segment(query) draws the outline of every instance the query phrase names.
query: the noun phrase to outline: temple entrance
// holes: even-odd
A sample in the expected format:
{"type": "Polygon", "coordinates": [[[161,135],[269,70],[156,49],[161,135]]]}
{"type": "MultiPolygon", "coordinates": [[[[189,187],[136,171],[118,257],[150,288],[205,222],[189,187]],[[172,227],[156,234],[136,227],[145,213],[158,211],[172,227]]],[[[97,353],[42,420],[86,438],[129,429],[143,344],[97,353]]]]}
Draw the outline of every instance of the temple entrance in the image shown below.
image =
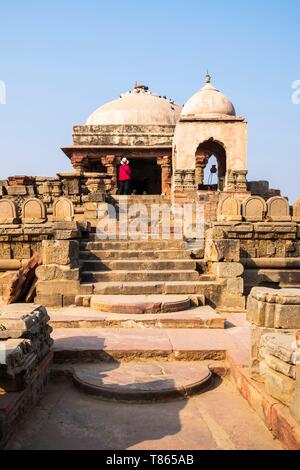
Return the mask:
{"type": "Polygon", "coordinates": [[[132,171],[132,176],[131,193],[139,195],[147,194],[152,195],[160,195],[162,192],[162,188],[161,167],[157,163],[157,158],[137,158],[128,156],[128,157],[132,171]]]}

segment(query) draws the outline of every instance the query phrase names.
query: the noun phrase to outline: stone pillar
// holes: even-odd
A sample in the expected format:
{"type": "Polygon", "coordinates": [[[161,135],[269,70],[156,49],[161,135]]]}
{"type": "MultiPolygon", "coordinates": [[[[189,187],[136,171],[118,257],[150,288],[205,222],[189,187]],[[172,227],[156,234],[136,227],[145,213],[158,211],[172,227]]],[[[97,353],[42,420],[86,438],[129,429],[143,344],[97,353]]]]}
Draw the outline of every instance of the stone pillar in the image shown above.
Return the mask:
{"type": "Polygon", "coordinates": [[[77,174],[80,175],[85,171],[88,170],[88,158],[86,154],[82,154],[80,155],[78,154],[71,157],[71,163],[77,174]]]}
{"type": "Polygon", "coordinates": [[[247,171],[245,170],[227,170],[225,181],[225,191],[232,192],[247,192],[247,171]]]}
{"type": "Polygon", "coordinates": [[[203,154],[204,155],[196,155],[196,161],[195,180],[196,186],[198,189],[199,185],[204,185],[204,171],[208,162],[209,158],[207,155],[203,154]]]}
{"type": "Polygon", "coordinates": [[[161,190],[162,194],[170,195],[171,191],[171,177],[172,173],[171,158],[170,156],[164,156],[162,157],[158,157],[157,162],[158,165],[161,166],[161,180],[162,188],[161,190]]]}
{"type": "Polygon", "coordinates": [[[107,155],[101,159],[102,164],[106,167],[107,173],[109,176],[109,183],[107,189],[110,193],[115,193],[117,189],[117,171],[116,156],[114,155],[107,155]]]}

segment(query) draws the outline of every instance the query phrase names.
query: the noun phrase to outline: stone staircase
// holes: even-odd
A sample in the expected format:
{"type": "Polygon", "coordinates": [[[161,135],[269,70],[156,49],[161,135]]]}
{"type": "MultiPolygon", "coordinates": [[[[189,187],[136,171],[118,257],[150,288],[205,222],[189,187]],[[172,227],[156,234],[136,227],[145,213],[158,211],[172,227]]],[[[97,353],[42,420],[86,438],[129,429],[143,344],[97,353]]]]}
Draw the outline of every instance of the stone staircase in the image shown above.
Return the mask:
{"type": "Polygon", "coordinates": [[[221,287],[214,276],[205,274],[205,264],[203,259],[195,259],[193,248],[183,241],[163,241],[97,241],[89,240],[81,243],[80,247],[81,283],[85,288],[91,289],[93,295],[155,295],[194,294],[208,300],[211,305],[217,305],[221,287]]]}
{"type": "MultiPolygon", "coordinates": [[[[70,377],[75,385],[85,392],[105,398],[141,402],[187,397],[211,387],[217,373],[225,370],[224,362],[228,345],[224,331],[225,319],[206,303],[215,304],[217,300],[219,285],[213,276],[205,274],[205,263],[198,248],[182,240],[164,240],[162,236],[157,240],[110,240],[100,241],[95,233],[91,233],[89,239],[80,241],[80,266],[82,291],[91,293],[77,296],[76,306],[50,312],[55,341],[54,352],[55,364],[54,375],[70,377]]],[[[159,198],[142,196],[148,206],[159,198]]],[[[140,195],[137,200],[142,203],[140,195]]]]}

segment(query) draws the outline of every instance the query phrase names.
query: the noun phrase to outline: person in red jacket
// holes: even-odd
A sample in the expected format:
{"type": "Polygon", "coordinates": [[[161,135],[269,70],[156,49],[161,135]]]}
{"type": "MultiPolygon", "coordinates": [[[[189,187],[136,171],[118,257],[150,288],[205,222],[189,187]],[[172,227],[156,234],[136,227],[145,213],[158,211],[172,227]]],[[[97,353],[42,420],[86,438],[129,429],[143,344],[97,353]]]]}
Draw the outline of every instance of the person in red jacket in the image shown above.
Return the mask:
{"type": "Polygon", "coordinates": [[[125,156],[121,161],[121,166],[120,164],[119,170],[120,194],[123,195],[128,195],[130,191],[131,177],[131,170],[128,159],[125,156]]]}

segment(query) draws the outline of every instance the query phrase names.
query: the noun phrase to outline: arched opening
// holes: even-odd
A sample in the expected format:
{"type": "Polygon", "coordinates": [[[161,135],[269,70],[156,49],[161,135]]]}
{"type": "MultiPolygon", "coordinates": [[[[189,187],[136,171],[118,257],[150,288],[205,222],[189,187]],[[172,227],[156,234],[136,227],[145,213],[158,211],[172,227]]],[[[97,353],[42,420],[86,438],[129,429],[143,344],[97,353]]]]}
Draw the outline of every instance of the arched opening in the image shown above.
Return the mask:
{"type": "Polygon", "coordinates": [[[226,165],[226,152],[222,144],[211,139],[199,145],[196,152],[196,185],[199,190],[223,190],[225,185],[226,165]]]}

